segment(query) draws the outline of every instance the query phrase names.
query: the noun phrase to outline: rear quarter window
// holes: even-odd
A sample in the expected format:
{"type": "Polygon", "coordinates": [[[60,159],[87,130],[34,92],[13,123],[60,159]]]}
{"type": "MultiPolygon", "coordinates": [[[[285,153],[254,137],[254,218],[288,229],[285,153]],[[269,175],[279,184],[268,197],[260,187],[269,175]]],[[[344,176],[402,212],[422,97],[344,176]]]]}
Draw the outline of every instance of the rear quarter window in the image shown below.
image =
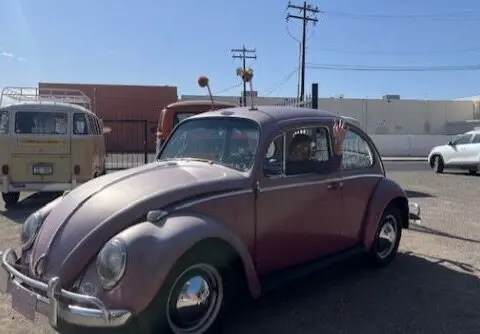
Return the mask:
{"type": "Polygon", "coordinates": [[[76,135],[87,135],[88,133],[88,129],[86,115],[83,113],[75,113],[73,117],[73,134],[76,135]]]}
{"type": "Polygon", "coordinates": [[[7,111],[1,111],[0,114],[0,134],[7,134],[9,129],[9,112],[7,111]]]}
{"type": "Polygon", "coordinates": [[[373,151],[368,142],[359,134],[355,130],[350,130],[346,133],[343,150],[342,163],[341,168],[344,170],[360,169],[372,167],[374,162],[373,155],[373,151]]]}

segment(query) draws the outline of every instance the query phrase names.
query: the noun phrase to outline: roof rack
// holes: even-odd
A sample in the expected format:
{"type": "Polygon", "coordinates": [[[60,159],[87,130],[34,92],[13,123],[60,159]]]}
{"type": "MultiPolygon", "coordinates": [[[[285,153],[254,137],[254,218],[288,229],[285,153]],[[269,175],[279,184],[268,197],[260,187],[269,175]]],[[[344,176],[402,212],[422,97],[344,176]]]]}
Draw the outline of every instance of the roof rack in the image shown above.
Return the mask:
{"type": "Polygon", "coordinates": [[[79,105],[91,111],[92,111],[92,106],[90,98],[79,89],[48,88],[26,87],[4,87],[1,92],[0,99],[0,107],[4,101],[4,98],[10,99],[14,102],[39,102],[43,101],[67,103],[72,104],[79,105]]]}

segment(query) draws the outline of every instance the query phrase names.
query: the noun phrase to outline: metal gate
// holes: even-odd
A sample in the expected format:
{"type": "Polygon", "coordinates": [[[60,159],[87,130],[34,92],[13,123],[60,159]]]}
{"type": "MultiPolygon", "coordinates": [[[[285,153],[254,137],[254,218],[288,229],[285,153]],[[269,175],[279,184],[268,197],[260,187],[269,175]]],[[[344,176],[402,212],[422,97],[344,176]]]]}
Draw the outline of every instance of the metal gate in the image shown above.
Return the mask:
{"type": "Polygon", "coordinates": [[[103,121],[105,127],[111,128],[111,132],[105,135],[107,158],[106,164],[108,170],[118,170],[135,167],[153,161],[155,149],[155,141],[156,123],[142,119],[123,119],[115,120],[107,119],[103,121]]]}

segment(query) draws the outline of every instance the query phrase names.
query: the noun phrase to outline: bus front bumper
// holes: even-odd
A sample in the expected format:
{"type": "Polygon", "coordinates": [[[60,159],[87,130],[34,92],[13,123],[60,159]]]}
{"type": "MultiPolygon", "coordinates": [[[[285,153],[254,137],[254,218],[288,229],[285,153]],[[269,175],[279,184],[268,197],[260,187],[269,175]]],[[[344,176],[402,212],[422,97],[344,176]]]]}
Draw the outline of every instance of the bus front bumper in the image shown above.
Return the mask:
{"type": "Polygon", "coordinates": [[[2,185],[1,189],[2,193],[17,192],[37,191],[40,192],[62,192],[68,190],[72,190],[80,184],[75,180],[69,182],[59,183],[61,182],[45,183],[36,183],[32,182],[18,183],[13,183],[9,181],[8,176],[4,175],[2,177],[2,185]]]}

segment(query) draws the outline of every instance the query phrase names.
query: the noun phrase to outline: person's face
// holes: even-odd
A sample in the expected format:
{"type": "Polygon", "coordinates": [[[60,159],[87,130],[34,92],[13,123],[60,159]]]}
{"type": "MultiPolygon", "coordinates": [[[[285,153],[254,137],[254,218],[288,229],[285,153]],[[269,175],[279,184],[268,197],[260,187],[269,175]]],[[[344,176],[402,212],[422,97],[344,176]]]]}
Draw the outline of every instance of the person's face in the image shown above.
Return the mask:
{"type": "Polygon", "coordinates": [[[294,161],[299,161],[308,160],[310,157],[310,143],[306,142],[302,142],[295,145],[291,153],[291,159],[294,161]]]}

